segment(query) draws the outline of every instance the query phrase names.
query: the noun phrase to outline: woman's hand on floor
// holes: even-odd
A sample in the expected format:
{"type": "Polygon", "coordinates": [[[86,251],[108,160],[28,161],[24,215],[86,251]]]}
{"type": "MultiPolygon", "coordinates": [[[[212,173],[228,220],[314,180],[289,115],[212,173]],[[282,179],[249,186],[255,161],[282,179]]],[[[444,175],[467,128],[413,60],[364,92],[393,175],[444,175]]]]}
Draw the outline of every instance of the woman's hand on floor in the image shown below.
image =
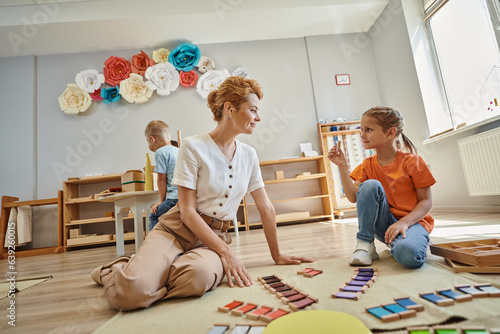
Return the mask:
{"type": "Polygon", "coordinates": [[[307,257],[293,256],[284,254],[280,254],[276,260],[275,258],[275,263],[278,265],[295,265],[300,264],[304,262],[312,262],[316,261],[312,258],[307,257]]]}
{"type": "Polygon", "coordinates": [[[229,286],[232,287],[234,286],[233,277],[239,287],[249,286],[253,284],[251,277],[246,270],[246,269],[239,259],[231,252],[230,252],[220,256],[224,271],[228,281],[229,286]]]}

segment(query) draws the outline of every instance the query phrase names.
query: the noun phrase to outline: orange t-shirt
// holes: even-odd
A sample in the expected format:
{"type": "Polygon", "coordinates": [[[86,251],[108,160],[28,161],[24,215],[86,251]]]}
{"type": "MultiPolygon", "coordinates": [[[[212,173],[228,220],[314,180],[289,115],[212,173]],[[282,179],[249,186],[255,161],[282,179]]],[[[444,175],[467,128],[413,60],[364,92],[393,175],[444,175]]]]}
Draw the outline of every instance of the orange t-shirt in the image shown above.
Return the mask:
{"type": "MultiPolygon", "coordinates": [[[[397,219],[401,219],[413,210],[418,202],[417,197],[416,189],[431,186],[436,182],[428,167],[422,158],[415,154],[398,151],[396,158],[391,164],[381,167],[375,155],[364,160],[350,175],[351,179],[363,182],[368,179],[375,179],[381,182],[386,194],[390,210],[397,219]]],[[[434,220],[429,213],[419,222],[430,234],[434,226],[434,220]]]]}

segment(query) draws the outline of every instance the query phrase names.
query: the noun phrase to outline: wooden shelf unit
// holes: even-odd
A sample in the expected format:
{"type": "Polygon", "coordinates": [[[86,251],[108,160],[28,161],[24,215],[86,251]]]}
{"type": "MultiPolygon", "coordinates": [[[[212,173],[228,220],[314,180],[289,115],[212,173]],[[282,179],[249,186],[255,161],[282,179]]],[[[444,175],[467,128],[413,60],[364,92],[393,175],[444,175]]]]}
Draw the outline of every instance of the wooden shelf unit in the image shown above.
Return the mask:
{"type": "Polygon", "coordinates": [[[19,197],[6,196],[2,196],[0,220],[0,240],[2,244],[0,248],[0,259],[4,259],[8,258],[8,248],[4,247],[6,236],[7,238],[8,217],[12,208],[26,205],[32,207],[37,206],[54,205],[58,206],[57,214],[58,218],[58,241],[57,246],[37,248],[23,250],[15,249],[15,257],[24,257],[37,255],[54,254],[64,252],[63,233],[62,203],[63,197],[63,192],[59,189],[57,198],[44,199],[24,201],[19,201],[19,197]]]}
{"type": "MultiPolygon", "coordinates": [[[[116,242],[113,238],[114,234],[110,235],[109,240],[103,241],[94,241],[97,238],[89,237],[86,241],[84,237],[77,243],[68,244],[68,241],[71,229],[78,228],[82,225],[93,224],[110,224],[114,227],[115,218],[111,217],[103,217],[80,219],[80,205],[85,204],[93,203],[100,206],[108,206],[110,211],[114,211],[113,204],[105,203],[100,202],[96,199],[88,197],[80,197],[80,186],[85,185],[107,183],[114,183],[114,186],[121,186],[121,173],[117,174],[110,174],[65,181],[63,184],[63,225],[64,229],[63,238],[63,242],[65,249],[69,248],[92,245],[112,244],[116,242]]],[[[133,215],[131,214],[123,219],[133,219],[133,215]]]]}
{"type": "Polygon", "coordinates": [[[342,218],[345,212],[357,210],[355,204],[349,202],[343,193],[340,177],[336,168],[327,157],[333,139],[334,143],[337,139],[342,138],[342,149],[346,156],[351,171],[361,163],[366,158],[373,152],[365,150],[362,146],[359,135],[362,131],[356,127],[360,126],[360,121],[350,121],[348,122],[318,123],[317,127],[321,152],[325,157],[324,161],[325,165],[324,168],[327,175],[328,188],[331,195],[331,205],[334,211],[334,218],[342,218]],[[334,126],[338,130],[331,131],[334,126]]]}
{"type": "MultiPolygon", "coordinates": [[[[290,177],[282,179],[264,179],[264,185],[275,185],[280,188],[286,184],[294,183],[294,187],[300,187],[300,183],[304,182],[317,180],[318,183],[317,188],[319,193],[314,195],[307,196],[273,199],[273,195],[268,191],[268,194],[273,204],[295,201],[302,201],[311,200],[316,201],[320,200],[322,209],[321,214],[310,215],[306,217],[288,218],[279,221],[279,215],[277,215],[277,223],[285,223],[322,220],[331,220],[333,215],[327,179],[327,174],[324,169],[325,165],[323,154],[318,156],[291,158],[263,161],[259,162],[261,167],[271,167],[273,171],[278,171],[280,165],[296,164],[310,162],[315,162],[315,168],[307,170],[301,170],[301,172],[310,172],[311,174],[298,177],[290,177]]],[[[248,201],[252,201],[251,197],[244,196],[241,206],[243,213],[243,221],[239,224],[247,230],[252,226],[260,226],[262,222],[250,222],[248,208],[255,207],[255,203],[248,201]]]]}

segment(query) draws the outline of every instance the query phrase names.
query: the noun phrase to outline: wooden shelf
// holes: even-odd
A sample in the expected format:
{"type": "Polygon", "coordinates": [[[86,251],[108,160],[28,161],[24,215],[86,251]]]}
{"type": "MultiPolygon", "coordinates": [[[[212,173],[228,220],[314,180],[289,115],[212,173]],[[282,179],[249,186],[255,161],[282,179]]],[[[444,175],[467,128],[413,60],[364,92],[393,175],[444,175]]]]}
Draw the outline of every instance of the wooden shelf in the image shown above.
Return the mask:
{"type": "Polygon", "coordinates": [[[121,177],[122,173],[117,173],[119,174],[110,174],[93,176],[77,179],[79,180],[69,180],[64,182],[64,183],[77,185],[87,184],[100,183],[113,181],[117,181],[121,180],[121,177]]]}
{"type": "MultiPolygon", "coordinates": [[[[292,198],[277,200],[271,200],[271,203],[278,203],[292,201],[300,200],[317,199],[327,198],[330,196],[327,194],[325,195],[321,195],[302,197],[296,198],[292,198]]],[[[251,206],[255,205],[255,203],[247,203],[247,206],[251,206]]]]}
{"type": "Polygon", "coordinates": [[[74,198],[68,199],[66,200],[66,204],[76,204],[93,203],[98,202],[98,200],[93,198],[88,197],[84,197],[82,198],[74,198]]]}
{"type": "MultiPolygon", "coordinates": [[[[338,139],[344,143],[342,148],[346,157],[351,163],[355,163],[354,167],[361,162],[358,156],[354,153],[355,152],[354,146],[356,146],[362,151],[364,150],[359,136],[361,129],[349,129],[354,125],[359,126],[361,121],[350,121],[348,122],[335,122],[322,124],[318,122],[317,127],[318,135],[321,148],[321,153],[326,156],[331,148],[328,142],[332,143],[332,137],[339,137],[338,139]],[[338,131],[331,131],[331,127],[337,127],[338,131]],[[350,154],[353,154],[354,159],[350,159],[350,154]]],[[[331,207],[333,208],[335,217],[342,217],[344,212],[356,210],[356,206],[351,203],[345,203],[347,200],[342,195],[343,191],[341,185],[341,180],[338,171],[328,159],[324,159],[324,169],[327,176],[328,188],[331,195],[331,207]],[[345,207],[349,205],[350,207],[343,209],[340,207],[345,207]]]]}
{"type": "Polygon", "coordinates": [[[266,166],[283,164],[298,163],[302,162],[315,161],[323,159],[323,155],[317,155],[319,156],[305,157],[289,158],[273,160],[263,161],[260,162],[260,166],[266,166]]]}
{"type": "Polygon", "coordinates": [[[335,131],[321,132],[321,136],[324,137],[333,136],[337,136],[346,134],[350,134],[361,133],[361,130],[359,129],[355,129],[357,130],[343,130],[335,131]]]}
{"type": "MultiPolygon", "coordinates": [[[[294,182],[318,180],[317,183],[304,184],[307,187],[311,186],[319,188],[312,191],[318,195],[307,196],[297,193],[293,198],[279,199],[273,199],[272,191],[267,191],[272,204],[295,201],[299,202],[307,200],[316,200],[321,202],[313,210],[315,214],[305,217],[295,218],[292,212],[284,212],[283,214],[285,221],[278,221],[278,224],[292,222],[309,221],[329,219],[333,219],[333,214],[330,197],[327,184],[327,175],[324,167],[325,163],[324,155],[316,155],[318,156],[277,159],[259,162],[261,168],[264,167],[266,172],[281,170],[279,165],[309,163],[305,165],[292,166],[286,167],[289,173],[292,169],[295,175],[304,172],[309,172],[312,174],[297,177],[282,179],[269,179],[264,181],[264,185],[277,185],[271,189],[278,192],[283,184],[292,184],[292,187],[302,188],[303,187],[293,186],[294,182]]],[[[239,206],[243,212],[243,218],[240,223],[248,230],[250,226],[257,226],[262,224],[260,222],[249,223],[248,211],[249,207],[256,207],[255,203],[247,202],[247,195],[239,206]]]]}
{"type": "Polygon", "coordinates": [[[264,181],[264,184],[271,184],[284,183],[301,181],[318,179],[327,177],[325,173],[316,173],[318,174],[313,174],[294,178],[290,178],[275,180],[268,180],[264,181]]]}
{"type": "MultiPolygon", "coordinates": [[[[113,217],[101,217],[97,218],[94,218],[77,220],[73,220],[69,223],[66,224],[66,226],[71,226],[87,224],[100,223],[111,222],[115,222],[115,218],[113,217]]],[[[133,219],[134,215],[132,214],[127,215],[129,216],[122,218],[125,219],[133,219]]]]}
{"type": "MultiPolygon", "coordinates": [[[[313,215],[315,216],[310,216],[306,218],[292,219],[284,221],[280,221],[276,223],[279,224],[294,223],[308,221],[320,220],[324,220],[328,219],[328,220],[332,218],[331,215],[313,215]]],[[[256,222],[252,223],[249,223],[249,226],[255,226],[262,225],[262,222],[256,222]]]]}
{"type": "MultiPolygon", "coordinates": [[[[97,245],[101,244],[114,243],[115,241],[108,240],[92,241],[76,245],[71,244],[75,240],[69,238],[69,231],[74,228],[81,225],[96,224],[104,223],[105,224],[112,224],[114,228],[115,217],[104,217],[85,219],[80,219],[80,205],[90,203],[101,206],[103,205],[107,206],[109,204],[104,204],[98,201],[97,199],[89,197],[81,197],[80,190],[82,185],[99,184],[112,182],[116,183],[116,186],[119,186],[121,182],[121,173],[119,174],[111,174],[94,176],[78,179],[65,181],[63,184],[63,204],[64,247],[76,247],[84,245],[97,245]],[[69,244],[68,245],[68,240],[72,240],[69,244]]],[[[129,219],[133,218],[133,215],[130,215],[124,219],[129,219]]],[[[91,230],[94,228],[90,226],[86,230],[91,230]]]]}

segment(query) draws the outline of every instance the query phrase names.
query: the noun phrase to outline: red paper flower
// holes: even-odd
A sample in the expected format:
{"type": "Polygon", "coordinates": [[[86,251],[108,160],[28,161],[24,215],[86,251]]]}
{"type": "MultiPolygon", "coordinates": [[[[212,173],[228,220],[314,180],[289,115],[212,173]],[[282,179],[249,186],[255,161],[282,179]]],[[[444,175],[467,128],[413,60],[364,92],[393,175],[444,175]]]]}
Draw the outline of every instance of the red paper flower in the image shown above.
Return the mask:
{"type": "Polygon", "coordinates": [[[96,90],[92,93],[90,93],[90,97],[94,100],[98,101],[102,101],[103,99],[101,95],[101,89],[98,89],[96,90]]]}
{"type": "Polygon", "coordinates": [[[146,71],[149,66],[155,65],[155,61],[154,60],[149,58],[147,54],[141,50],[141,53],[133,56],[131,62],[131,69],[132,73],[141,74],[139,75],[144,76],[146,71]]]}
{"type": "Polygon", "coordinates": [[[180,76],[180,84],[184,87],[191,87],[195,85],[198,79],[198,75],[194,70],[188,71],[190,72],[185,72],[181,70],[179,74],[180,76]]]}
{"type": "Polygon", "coordinates": [[[129,77],[131,72],[130,65],[129,61],[123,58],[119,57],[111,56],[104,62],[105,68],[104,66],[103,71],[105,78],[105,82],[111,86],[115,86],[119,85],[121,81],[129,77]]]}

